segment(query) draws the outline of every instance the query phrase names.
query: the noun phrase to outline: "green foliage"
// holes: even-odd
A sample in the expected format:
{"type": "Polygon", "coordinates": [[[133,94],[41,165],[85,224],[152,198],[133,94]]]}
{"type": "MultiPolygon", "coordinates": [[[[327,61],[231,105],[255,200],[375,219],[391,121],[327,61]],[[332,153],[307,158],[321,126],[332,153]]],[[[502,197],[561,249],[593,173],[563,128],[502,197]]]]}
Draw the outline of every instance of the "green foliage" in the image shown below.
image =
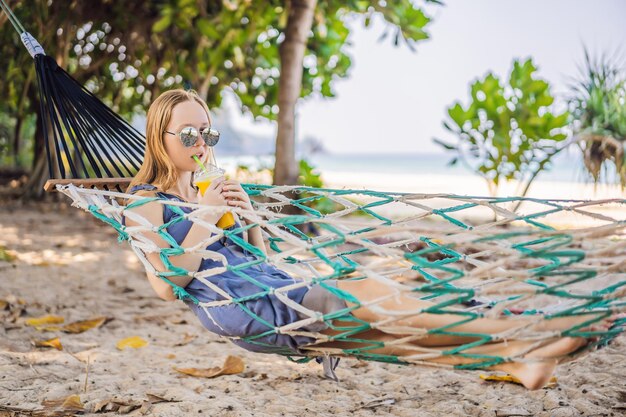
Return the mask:
{"type": "MultiPolygon", "coordinates": [[[[260,164],[254,167],[244,164],[238,164],[235,176],[239,181],[257,183],[270,183],[273,173],[273,168],[264,164],[260,164]]],[[[299,161],[299,184],[306,187],[323,188],[325,187],[321,172],[304,158],[299,161]]],[[[333,201],[325,197],[316,197],[304,204],[324,214],[332,213],[341,207],[333,201]]],[[[314,197],[312,193],[301,193],[300,198],[314,197]]]]}
{"type": "MultiPolygon", "coordinates": [[[[321,176],[321,172],[304,159],[299,160],[299,183],[304,186],[319,188],[324,188],[324,183],[321,176]]],[[[306,203],[306,205],[318,211],[323,214],[327,214],[332,213],[340,207],[337,203],[332,200],[325,197],[316,196],[314,199],[306,203]]],[[[313,197],[313,194],[305,193],[301,197],[313,197]]]]}
{"type": "MultiPolygon", "coordinates": [[[[58,0],[34,0],[30,2],[14,1],[10,5],[23,24],[40,42],[48,55],[54,56],[63,68],[122,116],[130,119],[134,113],[142,113],[152,100],[163,90],[175,87],[195,88],[212,108],[220,106],[224,89],[237,95],[243,112],[251,112],[254,116],[275,120],[278,113],[278,89],[280,73],[279,47],[284,38],[288,9],[284,0],[253,1],[245,0],[167,0],[159,2],[132,2],[110,0],[105,7],[94,7],[90,2],[65,2],[58,0]]],[[[318,3],[305,57],[301,93],[302,98],[314,94],[328,97],[334,96],[333,82],[347,76],[351,61],[346,49],[349,31],[345,24],[347,16],[362,15],[366,24],[377,14],[387,23],[387,32],[395,32],[394,44],[404,43],[413,49],[413,44],[428,37],[424,29],[431,19],[410,0],[380,2],[331,0],[318,3]]],[[[0,92],[5,99],[0,104],[0,113],[9,115],[8,125],[0,121],[5,127],[36,112],[36,82],[32,60],[9,23],[0,26],[0,74],[0,92]]],[[[10,130],[4,129],[2,141],[16,153],[27,148],[19,145],[26,137],[23,131],[16,142],[10,130]]]]}
{"type": "MultiPolygon", "coordinates": [[[[243,112],[251,112],[254,116],[275,120],[278,113],[278,89],[280,73],[279,46],[283,40],[289,11],[284,0],[272,0],[261,2],[238,0],[209,4],[207,8],[198,8],[197,2],[190,0],[170,0],[160,9],[160,17],[153,25],[153,31],[168,40],[161,51],[164,57],[162,64],[170,73],[179,75],[206,98],[210,106],[220,106],[222,89],[232,90],[240,101],[243,112]]],[[[428,37],[424,28],[431,20],[409,0],[394,2],[332,1],[317,2],[311,34],[308,40],[303,71],[301,97],[317,94],[327,97],[334,97],[333,81],[347,76],[351,61],[345,47],[349,31],[345,24],[346,15],[362,14],[367,21],[377,14],[384,18],[396,33],[396,44],[402,40],[411,48],[413,43],[428,37]]]]}
{"type": "Polygon", "coordinates": [[[569,114],[566,112],[558,113],[550,109],[555,99],[550,93],[549,85],[546,81],[535,78],[536,67],[530,58],[523,62],[515,60],[506,85],[493,73],[489,73],[481,80],[475,81],[470,88],[471,101],[466,108],[457,102],[447,110],[451,121],[444,122],[444,127],[457,136],[457,143],[448,143],[438,139],[433,139],[446,149],[456,154],[450,164],[455,164],[461,161],[487,180],[494,195],[501,181],[516,179],[525,187],[521,192],[525,195],[532,181],[542,169],[546,169],[551,158],[563,148],[562,143],[567,137],[566,130],[569,114]]]}
{"type": "Polygon", "coordinates": [[[321,177],[321,173],[306,160],[302,158],[299,162],[299,184],[306,186],[320,188],[324,186],[323,181],[321,177]]]}
{"type": "Polygon", "coordinates": [[[626,153],[624,148],[626,143],[626,75],[622,69],[608,57],[604,56],[594,61],[585,49],[585,61],[580,77],[572,87],[573,94],[569,101],[570,106],[574,120],[574,130],[580,141],[579,143],[583,152],[583,160],[586,168],[596,182],[600,180],[601,170],[609,164],[613,164],[616,168],[619,180],[622,186],[626,186],[626,153]]]}
{"type": "MultiPolygon", "coordinates": [[[[20,1],[10,2],[15,14],[25,27],[42,45],[46,53],[51,56],[77,80],[120,114],[128,119],[150,102],[152,89],[161,87],[167,80],[156,80],[151,87],[146,81],[145,75],[151,71],[142,64],[150,61],[145,25],[154,11],[149,2],[133,3],[111,0],[104,9],[98,8],[87,2],[73,2],[34,0],[27,3],[20,1]]],[[[0,121],[0,140],[4,149],[0,164],[29,167],[34,158],[34,152],[43,150],[43,140],[41,133],[35,138],[36,127],[40,124],[37,119],[38,104],[38,93],[33,61],[12,26],[6,23],[0,26],[0,70],[0,93],[4,99],[0,103],[0,114],[5,116],[0,121]]]]}

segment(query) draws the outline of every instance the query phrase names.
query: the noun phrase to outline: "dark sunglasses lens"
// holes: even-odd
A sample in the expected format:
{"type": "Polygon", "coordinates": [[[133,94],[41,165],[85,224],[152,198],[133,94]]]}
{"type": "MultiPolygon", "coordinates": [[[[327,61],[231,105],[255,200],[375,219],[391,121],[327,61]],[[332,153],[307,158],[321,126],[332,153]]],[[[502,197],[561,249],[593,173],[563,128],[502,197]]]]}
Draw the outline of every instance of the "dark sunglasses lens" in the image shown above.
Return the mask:
{"type": "Polygon", "coordinates": [[[192,127],[186,127],[181,130],[180,134],[180,138],[183,145],[183,146],[187,147],[191,147],[192,146],[196,143],[198,135],[196,129],[192,127]]]}
{"type": "Polygon", "coordinates": [[[211,147],[216,145],[217,144],[219,140],[220,134],[216,129],[211,128],[207,128],[202,131],[202,135],[203,139],[206,144],[206,145],[211,147]]]}

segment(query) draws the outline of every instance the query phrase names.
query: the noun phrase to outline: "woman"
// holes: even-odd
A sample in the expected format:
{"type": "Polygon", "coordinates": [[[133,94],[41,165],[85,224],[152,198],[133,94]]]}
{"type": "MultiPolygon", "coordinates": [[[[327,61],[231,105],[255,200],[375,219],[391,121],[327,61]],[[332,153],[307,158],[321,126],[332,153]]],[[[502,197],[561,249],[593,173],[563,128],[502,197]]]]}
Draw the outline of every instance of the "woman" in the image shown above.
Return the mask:
{"type": "MultiPolygon", "coordinates": [[[[192,184],[192,174],[198,168],[193,156],[204,159],[210,151],[208,133],[211,122],[208,108],[194,91],[171,90],[164,93],[153,102],[147,114],[147,144],[144,162],[128,191],[143,196],[215,206],[237,207],[247,210],[253,209],[249,198],[237,181],[220,178],[212,182],[203,196],[192,184]],[[194,141],[189,139],[195,133],[194,141]]],[[[307,318],[283,303],[270,293],[239,305],[232,304],[205,309],[191,301],[185,300],[207,329],[228,337],[260,336],[253,341],[233,340],[237,344],[249,350],[283,353],[296,353],[316,339],[266,332],[269,328],[251,317],[256,316],[274,326],[281,326],[307,318]]],[[[549,379],[557,363],[556,358],[576,350],[589,341],[582,338],[556,337],[553,342],[534,349],[531,341],[515,341],[489,343],[463,351],[467,353],[512,357],[524,354],[523,360],[495,365],[489,368],[507,372],[517,377],[529,389],[540,389],[549,379]]],[[[208,278],[214,289],[187,275],[169,276],[171,282],[183,288],[201,303],[225,299],[218,293],[223,291],[233,297],[247,297],[259,292],[259,287],[229,270],[208,278]]],[[[302,287],[289,291],[288,297],[311,310],[328,313],[348,308],[354,321],[375,323],[387,317],[369,308],[344,301],[317,284],[310,288],[302,287]]],[[[403,295],[393,297],[393,289],[383,283],[368,278],[359,280],[329,282],[334,286],[363,302],[391,295],[379,305],[391,313],[427,308],[433,303],[403,295]]],[[[547,320],[536,325],[523,315],[515,320],[481,318],[447,329],[456,332],[495,334],[518,327],[528,327],[538,331],[562,331],[588,320],[588,316],[547,320]]],[[[423,337],[366,351],[373,354],[405,356],[415,354],[413,347],[448,350],[476,339],[470,337],[424,333],[423,337]]],[[[208,230],[188,219],[169,224],[167,230],[181,247],[192,247],[207,238],[208,230]]],[[[459,316],[452,314],[434,314],[420,313],[395,321],[393,326],[427,330],[459,322],[459,316]]],[[[296,282],[293,278],[263,261],[246,268],[245,272],[266,287],[281,288],[296,282]]],[[[158,227],[180,216],[166,205],[152,202],[131,209],[158,227]]],[[[236,265],[256,259],[248,252],[240,248],[228,238],[212,243],[207,249],[223,255],[230,265],[236,265]]],[[[220,265],[217,261],[203,258],[198,253],[186,253],[170,258],[173,265],[189,271],[202,271],[220,265]]],[[[165,300],[176,300],[171,285],[147,271],[149,281],[159,297],[165,300]]],[[[358,338],[383,342],[391,342],[405,336],[371,329],[357,334],[358,338]]],[[[255,225],[242,238],[265,254],[266,250],[259,227],[255,225]]],[[[441,356],[427,360],[438,363],[463,364],[475,362],[471,357],[441,356]]],[[[157,253],[147,253],[146,257],[157,271],[168,271],[157,253]]],[[[332,341],[315,345],[342,349],[359,347],[356,343],[332,341]]],[[[304,329],[331,335],[339,332],[317,323],[304,329]]],[[[171,247],[157,233],[145,235],[161,248],[171,247]]],[[[220,214],[206,214],[203,219],[215,225],[220,214]]],[[[349,325],[350,321],[335,320],[340,324],[349,325]]],[[[127,226],[138,224],[127,218],[127,226]]]]}

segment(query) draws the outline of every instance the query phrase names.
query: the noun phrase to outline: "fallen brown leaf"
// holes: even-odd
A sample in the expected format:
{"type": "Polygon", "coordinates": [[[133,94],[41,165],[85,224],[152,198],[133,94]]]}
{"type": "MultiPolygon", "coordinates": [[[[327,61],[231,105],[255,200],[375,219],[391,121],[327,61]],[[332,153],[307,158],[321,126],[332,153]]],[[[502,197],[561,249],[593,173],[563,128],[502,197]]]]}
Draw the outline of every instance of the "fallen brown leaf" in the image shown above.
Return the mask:
{"type": "Polygon", "coordinates": [[[121,340],[116,344],[116,348],[120,350],[124,350],[126,348],[140,348],[147,345],[149,343],[146,341],[138,336],[132,336],[121,340]]]}
{"type": "Polygon", "coordinates": [[[91,356],[97,356],[97,353],[94,353],[94,349],[100,345],[95,344],[91,344],[92,347],[88,349],[78,352],[75,353],[67,352],[76,359],[81,362],[86,363],[88,362],[91,356]]]}
{"type": "Polygon", "coordinates": [[[369,366],[369,363],[363,360],[358,360],[358,361],[352,364],[351,367],[352,368],[360,368],[369,366]]]}
{"type": "Polygon", "coordinates": [[[169,320],[171,324],[186,324],[188,323],[187,320],[181,317],[174,317],[169,320]]]}
{"type": "Polygon", "coordinates": [[[112,398],[97,402],[93,407],[92,412],[97,413],[102,413],[115,412],[119,414],[127,414],[136,410],[139,409],[139,413],[145,415],[150,411],[151,405],[164,402],[179,402],[179,400],[169,399],[154,394],[146,393],[147,399],[142,401],[124,400],[125,399],[112,398]]]}
{"type": "Polygon", "coordinates": [[[240,373],[244,371],[245,365],[242,359],[238,357],[229,355],[225,361],[223,367],[203,368],[173,368],[177,371],[184,374],[197,377],[213,378],[222,375],[228,375],[240,373]]]}
{"type": "Polygon", "coordinates": [[[34,346],[37,347],[50,347],[54,348],[58,350],[63,350],[63,348],[59,338],[58,337],[52,339],[40,341],[34,341],[34,346]]]}
{"type": "Polygon", "coordinates": [[[60,330],[67,333],[71,333],[76,334],[81,333],[90,329],[99,327],[109,319],[106,317],[98,317],[92,319],[73,322],[62,326],[60,330]]]}
{"type": "MultiPolygon", "coordinates": [[[[5,299],[0,300],[0,317],[4,323],[17,323],[20,318],[25,314],[26,308],[26,304],[23,299],[19,299],[12,295],[10,295],[5,299]]],[[[16,327],[10,326],[11,329],[16,327]]]]}
{"type": "Polygon", "coordinates": [[[173,346],[182,346],[186,345],[197,338],[198,336],[194,334],[185,333],[183,340],[180,341],[174,344],[173,346]]]}
{"type": "Polygon", "coordinates": [[[180,402],[180,400],[168,399],[164,397],[157,395],[149,393],[146,393],[147,399],[149,401],[154,404],[160,403],[163,402],[180,402]]]}
{"type": "Polygon", "coordinates": [[[105,413],[112,412],[116,412],[120,414],[127,414],[143,406],[143,402],[123,400],[113,398],[97,402],[93,407],[92,412],[98,413],[102,412],[105,413]]]}
{"type": "MultiPolygon", "coordinates": [[[[519,379],[514,376],[510,375],[488,375],[482,374],[478,376],[485,381],[500,382],[509,382],[514,383],[519,385],[523,385],[519,379]]],[[[557,377],[551,377],[547,384],[546,384],[544,388],[554,388],[557,384],[557,377]]]]}
{"type": "Polygon", "coordinates": [[[39,317],[26,319],[25,325],[37,328],[38,327],[43,327],[54,324],[59,324],[64,322],[64,318],[59,316],[51,315],[47,315],[39,317]]]}
{"type": "Polygon", "coordinates": [[[360,407],[358,408],[373,409],[377,407],[386,406],[392,405],[396,403],[396,399],[392,397],[386,396],[380,398],[372,400],[360,407]]]}
{"type": "Polygon", "coordinates": [[[50,400],[46,400],[42,401],[42,404],[45,408],[50,410],[68,412],[66,411],[75,412],[82,412],[85,410],[83,405],[80,399],[79,395],[74,394],[69,396],[65,398],[50,400]]]}

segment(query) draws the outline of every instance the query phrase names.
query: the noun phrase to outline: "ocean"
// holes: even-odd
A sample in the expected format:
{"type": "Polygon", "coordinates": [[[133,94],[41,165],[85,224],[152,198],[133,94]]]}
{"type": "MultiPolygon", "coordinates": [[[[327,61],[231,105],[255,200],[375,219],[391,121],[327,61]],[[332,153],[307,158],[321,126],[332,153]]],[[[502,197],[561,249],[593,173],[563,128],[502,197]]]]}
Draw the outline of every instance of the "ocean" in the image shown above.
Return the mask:
{"type": "MultiPolygon", "coordinates": [[[[345,154],[317,153],[304,158],[321,172],[343,173],[358,174],[416,175],[440,175],[465,177],[471,176],[480,177],[460,163],[453,166],[447,165],[453,156],[439,153],[425,154],[345,154]]],[[[540,173],[535,181],[542,181],[576,183],[590,183],[591,179],[584,169],[580,154],[560,154],[555,159],[550,169],[540,173]]],[[[237,165],[243,164],[253,168],[273,166],[274,155],[258,156],[227,156],[219,158],[219,152],[217,157],[220,164],[228,170],[234,169],[237,165]]],[[[609,179],[615,179],[615,168],[607,174],[609,179]]]]}

